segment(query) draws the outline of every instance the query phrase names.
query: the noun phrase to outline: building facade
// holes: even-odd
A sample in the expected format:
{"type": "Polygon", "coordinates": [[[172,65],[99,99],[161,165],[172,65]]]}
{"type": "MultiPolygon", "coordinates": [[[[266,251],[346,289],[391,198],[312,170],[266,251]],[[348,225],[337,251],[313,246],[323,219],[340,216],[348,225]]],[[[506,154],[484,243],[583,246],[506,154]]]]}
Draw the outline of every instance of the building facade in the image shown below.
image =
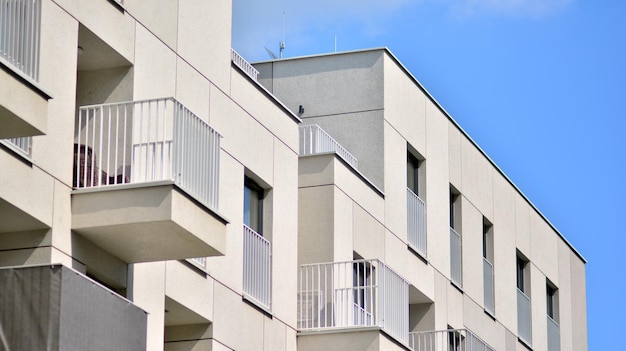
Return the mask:
{"type": "Polygon", "coordinates": [[[549,222],[387,49],[370,50],[269,61],[256,64],[260,82],[301,118],[300,135],[299,190],[299,326],[298,345],[300,350],[335,350],[352,349],[385,350],[409,348],[421,350],[587,350],[586,321],[585,260],[549,222]],[[341,333],[322,333],[342,329],[341,333]]]}
{"type": "Polygon", "coordinates": [[[231,48],[231,1],[164,0],[157,3],[138,0],[0,0],[0,239],[0,350],[457,350],[586,350],[585,260],[535,208],[386,49],[250,64],[231,48]]]}

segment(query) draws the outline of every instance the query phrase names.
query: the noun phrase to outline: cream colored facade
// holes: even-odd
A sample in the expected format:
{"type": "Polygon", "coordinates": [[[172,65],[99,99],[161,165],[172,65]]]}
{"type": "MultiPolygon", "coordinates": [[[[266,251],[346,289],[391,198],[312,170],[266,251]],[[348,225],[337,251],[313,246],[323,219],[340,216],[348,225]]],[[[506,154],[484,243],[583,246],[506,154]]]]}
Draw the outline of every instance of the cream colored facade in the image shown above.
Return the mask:
{"type": "MultiPolygon", "coordinates": [[[[420,350],[470,349],[469,337],[453,346],[429,345],[425,338],[431,331],[467,330],[482,340],[480,350],[490,347],[495,350],[587,350],[586,317],[585,260],[547,220],[386,48],[279,60],[254,64],[260,71],[260,81],[293,111],[298,111],[304,125],[318,125],[358,160],[358,167],[349,166],[348,159],[322,150],[300,157],[299,186],[299,264],[348,261],[355,259],[378,259],[402,276],[409,284],[409,325],[411,346],[420,350]],[[425,204],[425,247],[418,249],[407,234],[411,229],[406,217],[416,216],[406,204],[409,200],[407,167],[411,168],[410,157],[417,165],[414,190],[425,204]],[[521,321],[518,286],[530,300],[530,319],[521,321]],[[523,283],[516,278],[517,256],[525,261],[523,283]],[[493,286],[484,286],[488,276],[493,277],[493,286]],[[488,260],[493,272],[484,272],[488,260]],[[530,334],[521,329],[529,322],[530,334]],[[456,262],[453,256],[456,248],[460,250],[456,262]],[[460,245],[455,245],[454,237],[460,237],[460,245]],[[457,277],[453,265],[461,268],[457,277]],[[555,304],[547,308],[549,298],[555,304]]],[[[390,336],[384,321],[380,322],[383,332],[368,331],[368,326],[336,328],[338,334],[327,334],[313,328],[299,333],[298,344],[300,350],[328,349],[400,350],[406,347],[401,338],[390,336]]],[[[436,334],[452,345],[454,332],[436,334]]]]}
{"type": "Polygon", "coordinates": [[[0,0],[0,108],[0,168],[0,280],[17,295],[0,295],[0,302],[14,309],[0,313],[0,350],[38,349],[40,344],[58,350],[217,350],[427,350],[449,349],[441,343],[415,344],[421,337],[441,337],[454,348],[475,337],[495,350],[555,350],[548,347],[546,281],[558,291],[557,316],[560,350],[586,350],[585,260],[579,255],[386,49],[259,63],[256,70],[231,49],[231,1],[171,0],[152,2],[137,0],[0,0]],[[413,242],[409,239],[407,178],[408,154],[413,155],[417,167],[414,188],[425,205],[425,242],[413,242]],[[531,338],[519,339],[516,287],[516,255],[527,259],[525,292],[531,300],[531,338]],[[301,125],[317,124],[359,160],[356,168],[337,149],[304,153],[301,125]],[[483,244],[484,218],[492,225],[492,247],[487,251],[494,268],[494,309],[485,313],[483,244]],[[461,281],[452,276],[450,210],[455,212],[454,226],[461,238],[461,281]],[[17,300],[20,291],[57,291],[59,287],[42,278],[49,266],[60,285],[60,305],[55,305],[46,293],[17,300]],[[325,286],[304,287],[307,269],[322,269],[338,276],[324,280],[325,286]],[[85,298],[86,308],[78,308],[83,285],[113,298],[99,304],[85,298]],[[31,40],[2,41],[9,29],[22,28],[31,40]],[[20,63],[14,43],[29,43],[21,53],[36,58],[34,66],[20,63]],[[29,328],[11,329],[19,315],[24,325],[45,326],[48,331],[34,332],[29,328]],[[35,300],[50,317],[27,313],[35,300]],[[459,194],[450,207],[450,188],[459,194]],[[80,329],[80,335],[68,336],[67,329],[80,329]],[[79,276],[81,284],[62,276],[79,276]]]}
{"type": "MultiPolygon", "coordinates": [[[[100,282],[146,313],[143,350],[296,350],[297,206],[298,119],[233,62],[231,47],[231,1],[174,0],[156,1],[60,0],[0,1],[0,12],[27,21],[31,20],[8,10],[26,11],[27,6],[40,7],[39,71],[37,79],[27,76],[19,65],[11,63],[10,45],[1,46],[6,53],[1,64],[0,129],[2,138],[32,137],[31,147],[21,150],[5,140],[0,151],[0,267],[61,264],[100,282]],[[244,178],[251,178],[264,189],[263,237],[271,246],[271,276],[282,278],[271,283],[270,303],[262,304],[244,290],[244,178]],[[193,191],[203,191],[204,184],[179,185],[180,173],[153,181],[145,174],[192,156],[167,156],[166,144],[189,142],[192,150],[217,150],[208,163],[199,165],[201,177],[217,164],[217,176],[211,179],[216,200],[207,206],[193,191]],[[173,135],[161,119],[184,110],[192,126],[187,135],[173,135]],[[201,128],[212,131],[212,145],[194,144],[201,137],[192,133],[201,128]],[[96,117],[89,117],[80,107],[95,105],[96,117]],[[144,144],[136,141],[141,132],[153,133],[144,144]],[[122,162],[109,155],[126,146],[126,151],[117,153],[122,162]],[[151,104],[145,100],[174,98],[151,104]],[[77,165],[83,156],[87,166],[77,165]],[[127,124],[113,120],[127,118],[127,124]],[[127,127],[124,133],[113,131],[127,127]]],[[[121,316],[87,335],[87,339],[115,338],[115,326],[125,318],[121,316]]],[[[21,350],[22,340],[35,337],[25,329],[21,334],[0,342],[0,349],[21,350]]],[[[60,328],[66,328],[62,308],[60,328]]]]}

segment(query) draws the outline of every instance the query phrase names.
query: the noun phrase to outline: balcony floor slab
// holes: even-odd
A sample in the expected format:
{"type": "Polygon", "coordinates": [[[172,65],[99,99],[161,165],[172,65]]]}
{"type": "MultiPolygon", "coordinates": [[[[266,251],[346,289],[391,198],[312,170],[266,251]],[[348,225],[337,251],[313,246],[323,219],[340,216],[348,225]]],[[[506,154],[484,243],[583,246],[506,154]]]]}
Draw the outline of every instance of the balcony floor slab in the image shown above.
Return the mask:
{"type": "Polygon", "coordinates": [[[152,186],[119,186],[109,189],[105,187],[83,191],[77,191],[72,194],[72,230],[128,263],[144,262],[224,255],[225,250],[226,230],[226,221],[213,212],[190,198],[173,184],[156,184],[152,186]]]}

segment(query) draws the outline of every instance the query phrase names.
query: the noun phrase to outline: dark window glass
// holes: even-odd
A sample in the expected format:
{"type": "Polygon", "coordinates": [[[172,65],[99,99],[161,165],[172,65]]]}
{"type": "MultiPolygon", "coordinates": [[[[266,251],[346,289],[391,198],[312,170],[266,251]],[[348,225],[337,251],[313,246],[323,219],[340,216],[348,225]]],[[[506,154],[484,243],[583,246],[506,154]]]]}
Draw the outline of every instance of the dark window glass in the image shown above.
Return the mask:
{"type": "Polygon", "coordinates": [[[262,211],[263,189],[250,179],[246,178],[244,185],[244,224],[245,224],[256,232],[262,235],[262,211]]]}
{"type": "Polygon", "coordinates": [[[525,282],[524,271],[526,264],[526,263],[522,258],[518,256],[517,259],[517,286],[520,291],[525,292],[525,282]]]}
{"type": "Polygon", "coordinates": [[[407,187],[414,193],[419,196],[419,174],[418,176],[419,161],[415,157],[408,153],[407,162],[407,187]]]}

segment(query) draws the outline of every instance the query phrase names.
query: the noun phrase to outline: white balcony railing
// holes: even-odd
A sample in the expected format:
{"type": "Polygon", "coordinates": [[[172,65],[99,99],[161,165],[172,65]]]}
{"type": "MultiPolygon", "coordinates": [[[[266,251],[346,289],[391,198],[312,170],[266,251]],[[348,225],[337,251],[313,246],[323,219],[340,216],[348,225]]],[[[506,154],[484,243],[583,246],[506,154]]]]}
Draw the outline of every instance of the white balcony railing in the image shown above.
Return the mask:
{"type": "Polygon", "coordinates": [[[39,74],[40,36],[41,8],[41,0],[0,0],[0,57],[34,80],[38,82],[39,74]]]}
{"type": "Polygon", "coordinates": [[[356,260],[354,261],[301,265],[300,269],[298,292],[298,329],[303,330],[325,330],[335,328],[342,328],[375,326],[381,328],[389,335],[404,344],[408,343],[408,282],[384,264],[378,260],[356,260]]]}
{"type": "Polygon", "coordinates": [[[413,332],[409,333],[409,347],[415,351],[496,351],[491,346],[467,329],[450,329],[448,330],[421,332],[413,332]]]}
{"type": "Polygon", "coordinates": [[[27,156],[31,156],[31,151],[32,137],[20,137],[18,138],[2,139],[1,142],[15,150],[18,151],[27,156]]]}
{"type": "Polygon", "coordinates": [[[324,153],[335,153],[343,159],[355,169],[358,169],[358,159],[349,152],[326,132],[319,126],[315,124],[310,125],[302,125],[299,127],[300,145],[299,155],[301,156],[324,153]]]}
{"type": "Polygon", "coordinates": [[[173,98],[160,99],[79,107],[78,131],[75,141],[74,188],[82,188],[161,181],[172,181],[180,188],[201,203],[214,210],[218,209],[220,135],[206,123],[173,98]]]}
{"type": "Polygon", "coordinates": [[[458,287],[462,287],[462,243],[460,234],[456,232],[453,228],[450,228],[450,247],[451,269],[451,276],[452,282],[456,284],[458,287]]]}
{"type": "Polygon", "coordinates": [[[493,264],[483,257],[483,266],[484,288],[484,307],[486,311],[492,315],[494,315],[495,311],[494,286],[494,279],[493,264]]]}
{"type": "Polygon", "coordinates": [[[263,307],[269,310],[271,309],[271,243],[245,224],[243,230],[243,236],[244,246],[243,253],[244,257],[243,272],[243,290],[245,295],[259,304],[263,307]]]}
{"type": "Polygon", "coordinates": [[[530,346],[532,345],[531,322],[531,304],[530,299],[525,293],[518,289],[517,290],[517,301],[518,331],[518,337],[528,345],[530,346]]]}
{"type": "Polygon", "coordinates": [[[411,189],[407,188],[407,229],[409,245],[424,257],[426,257],[426,213],[425,204],[423,200],[418,197],[411,189]]]}
{"type": "Polygon", "coordinates": [[[231,49],[231,58],[232,62],[251,78],[256,81],[259,73],[256,69],[237,52],[233,49],[231,49]]]}
{"type": "Polygon", "coordinates": [[[560,327],[558,323],[553,319],[549,316],[547,316],[547,323],[548,345],[548,351],[560,351],[560,327]]]}

